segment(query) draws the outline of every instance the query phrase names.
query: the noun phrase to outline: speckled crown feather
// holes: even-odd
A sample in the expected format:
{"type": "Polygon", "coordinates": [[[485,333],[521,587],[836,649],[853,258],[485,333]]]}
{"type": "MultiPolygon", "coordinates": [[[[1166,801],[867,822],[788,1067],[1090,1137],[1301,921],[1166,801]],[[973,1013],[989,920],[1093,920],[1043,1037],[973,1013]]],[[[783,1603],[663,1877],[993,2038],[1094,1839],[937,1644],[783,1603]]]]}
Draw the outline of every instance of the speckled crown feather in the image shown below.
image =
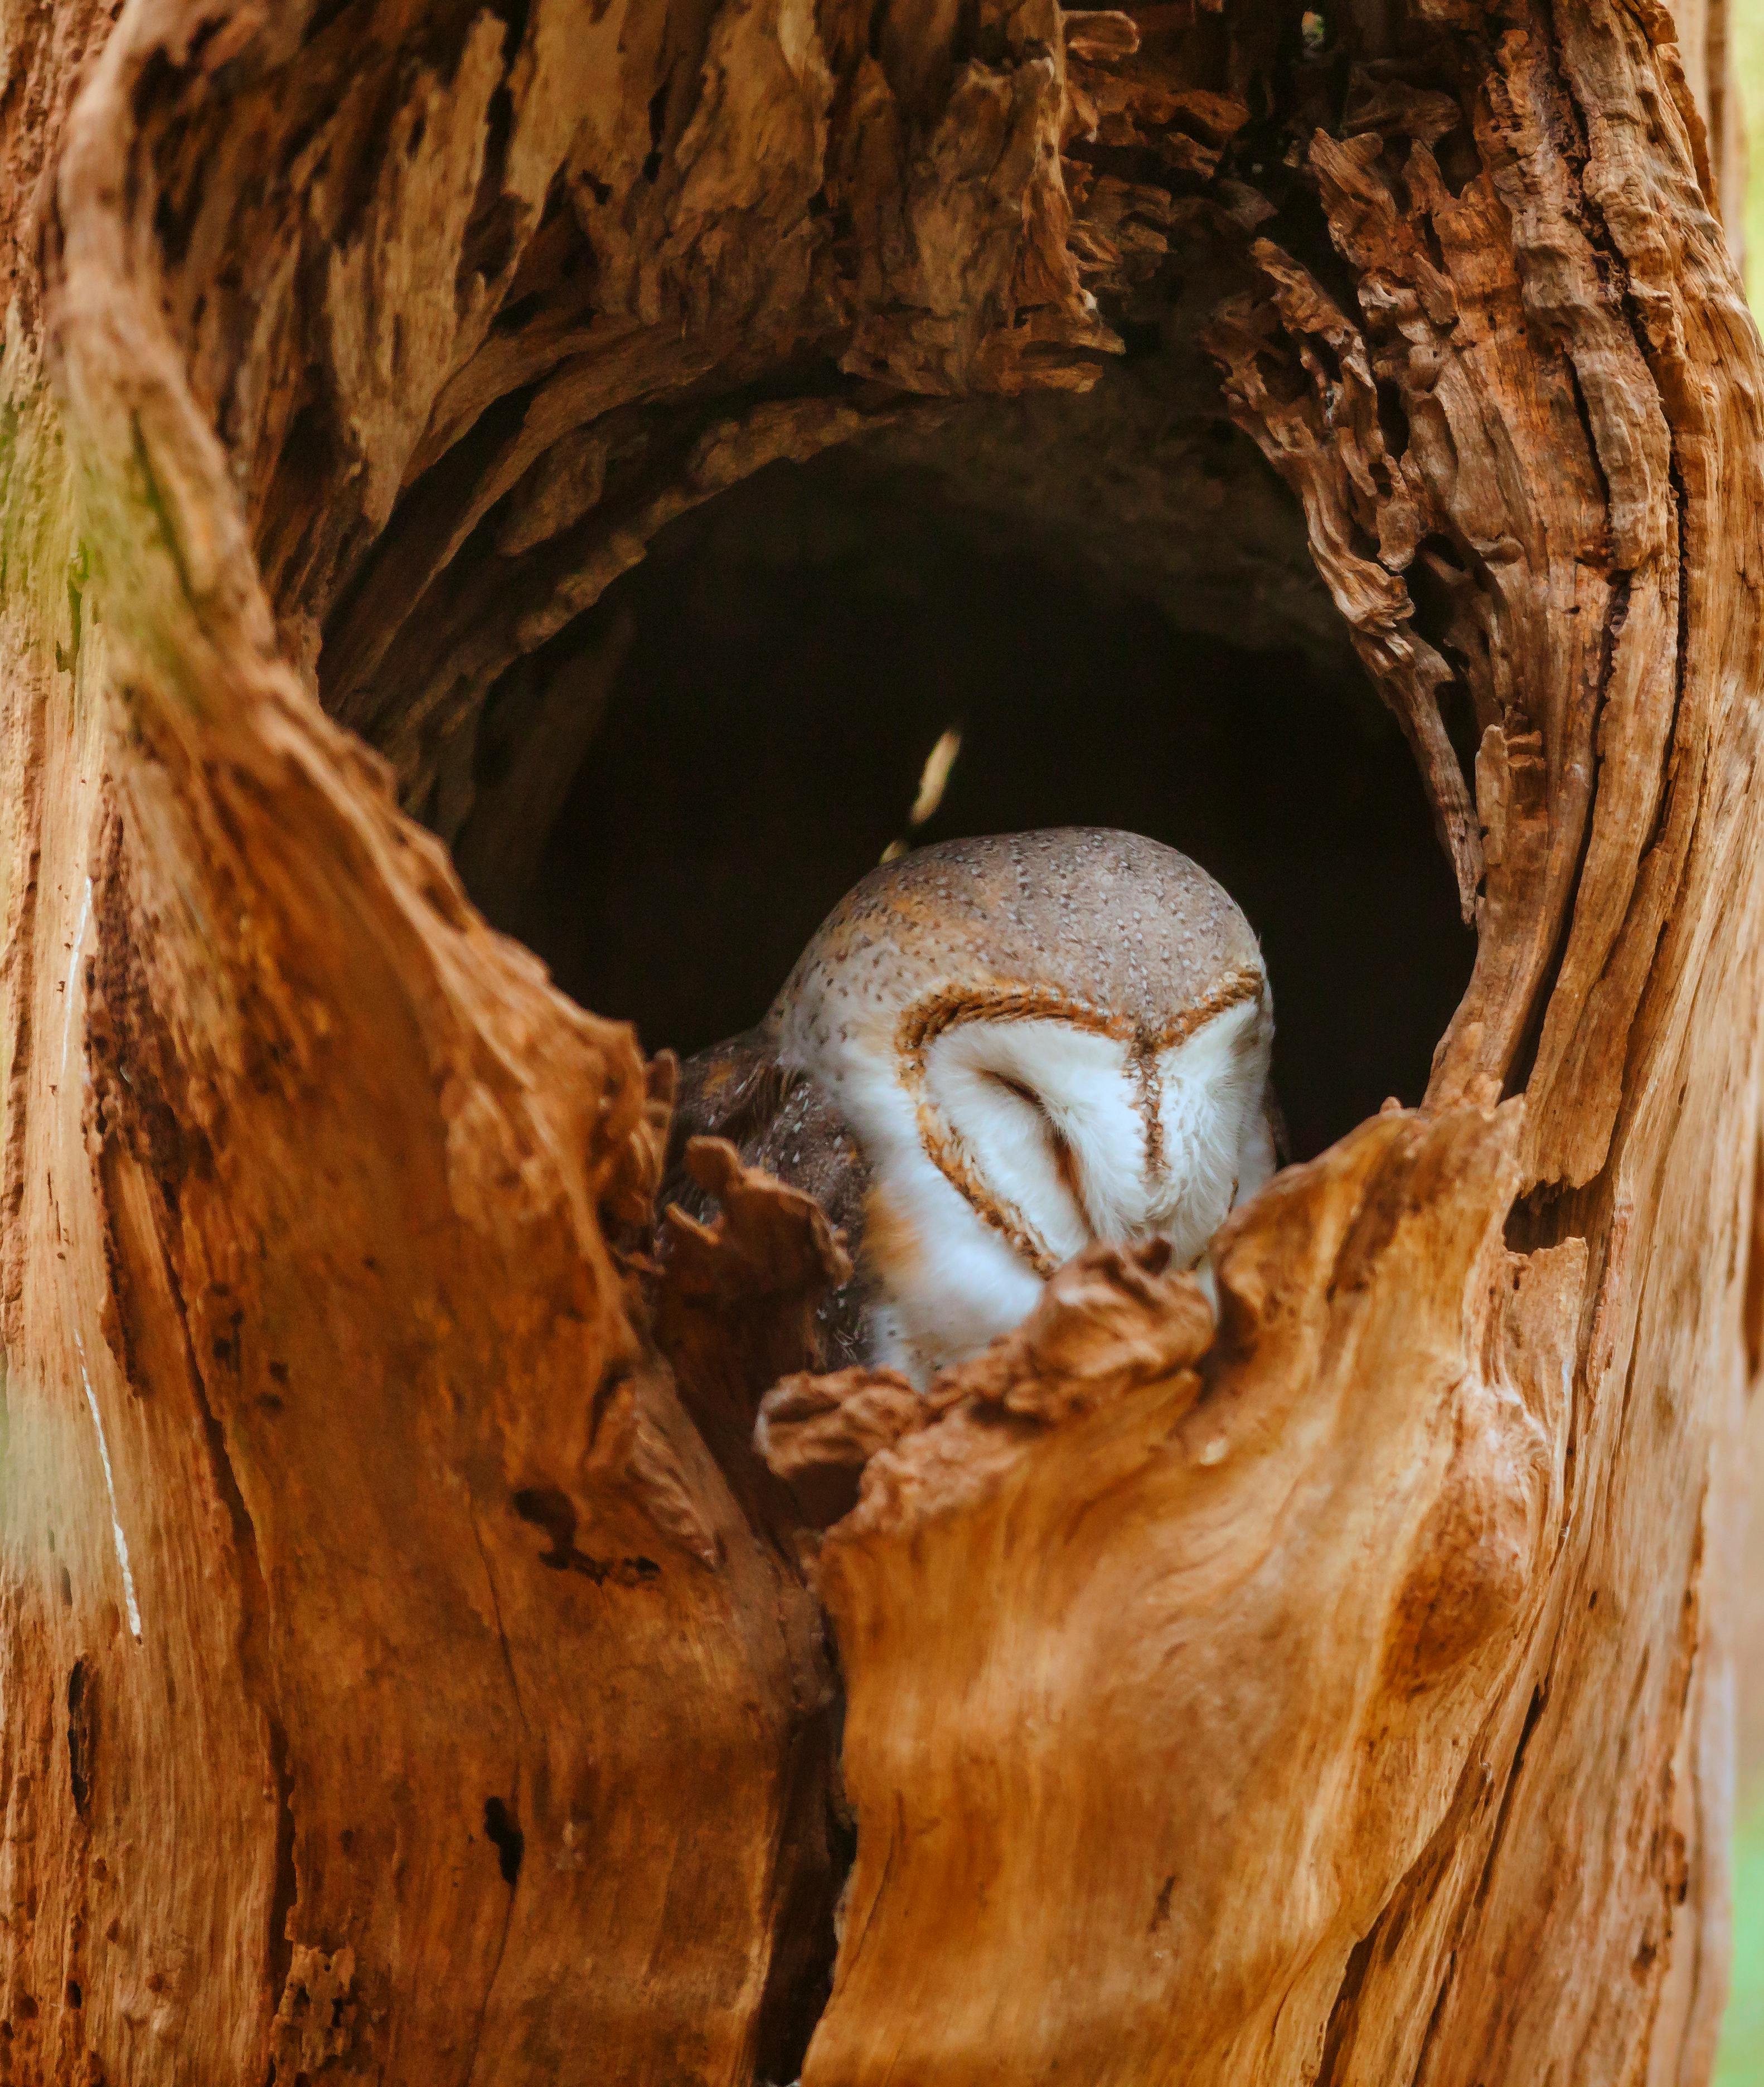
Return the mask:
{"type": "Polygon", "coordinates": [[[1209,994],[1230,973],[1262,974],[1260,951],[1246,919],[1226,891],[1188,856],[1144,836],[1107,829],[1072,827],[955,840],[925,847],[869,873],[836,907],[802,954],[767,1018],[790,1047],[818,1058],[832,1044],[892,1019],[933,992],[1050,992],[1150,1035],[1209,994]]]}

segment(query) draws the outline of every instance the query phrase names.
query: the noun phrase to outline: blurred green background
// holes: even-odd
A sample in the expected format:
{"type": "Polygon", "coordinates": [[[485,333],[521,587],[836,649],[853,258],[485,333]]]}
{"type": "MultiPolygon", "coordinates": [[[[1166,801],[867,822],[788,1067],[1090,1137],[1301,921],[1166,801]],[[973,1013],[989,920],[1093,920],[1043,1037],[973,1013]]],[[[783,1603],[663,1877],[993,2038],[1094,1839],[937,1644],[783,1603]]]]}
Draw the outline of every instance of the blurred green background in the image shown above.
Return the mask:
{"type": "MultiPolygon", "coordinates": [[[[1715,2077],[1716,2087],[1764,2087],[1764,1396],[1754,1400],[1749,1429],[1754,1510],[1745,1551],[1738,1675],[1741,1705],[1738,1825],[1735,1854],[1732,1987],[1715,2077]]],[[[1754,311],[1764,315],[1764,0],[1736,0],[1730,17],[1731,58],[1745,135],[1753,142],[1745,189],[1742,241],[1748,288],[1754,311]]]]}
{"type": "Polygon", "coordinates": [[[1736,1855],[1735,1884],[1733,1982],[1715,2077],[1717,2087],[1764,2087],[1764,1792],[1754,1772],[1749,1793],[1742,1787],[1742,1811],[1736,1855]]]}
{"type": "MultiPolygon", "coordinates": [[[[1764,2087],[1764,1393],[1753,1398],[1748,1419],[1748,1449],[1754,1507],[1745,1549],[1737,1647],[1740,1709],[1737,1824],[1734,1857],[1732,1986],[1715,2079],[1716,2087],[1764,2087]]],[[[1752,142],[1745,180],[1742,244],[1747,288],[1754,312],[1764,321],[1764,0],[1734,0],[1727,15],[1732,85],[1737,93],[1744,135],[1752,142]]],[[[1734,179],[1731,171],[1723,173],[1724,188],[1734,179]]]]}

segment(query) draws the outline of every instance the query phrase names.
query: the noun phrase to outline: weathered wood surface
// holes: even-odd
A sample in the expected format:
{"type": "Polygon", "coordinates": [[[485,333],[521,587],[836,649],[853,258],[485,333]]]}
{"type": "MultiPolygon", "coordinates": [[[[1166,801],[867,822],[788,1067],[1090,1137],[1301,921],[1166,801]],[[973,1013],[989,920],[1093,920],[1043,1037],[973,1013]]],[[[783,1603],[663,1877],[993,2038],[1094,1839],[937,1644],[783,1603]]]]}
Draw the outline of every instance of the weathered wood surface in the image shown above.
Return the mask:
{"type": "Polygon", "coordinates": [[[6,703],[3,1707],[0,1711],[0,2076],[19,2081],[741,2081],[794,2064],[822,1993],[840,1796],[830,1776],[831,1665],[793,1520],[814,1466],[863,1491],[813,1566],[837,1636],[857,1858],[809,2087],[1066,2074],[1091,2081],[1697,2083],[1706,2076],[1723,1973],[1734,1430],[1757,1338],[1759,353],[1715,218],[1705,139],[1663,12],[1610,0],[1343,16],[1316,52],[1271,8],[1096,13],[725,5],[16,0],[0,19],[0,206],[11,285],[0,386],[0,699],[6,703]],[[1189,1285],[1148,1266],[1078,1268],[1028,1327],[916,1408],[894,1385],[802,1380],[813,1286],[834,1264],[813,1215],[735,1180],[725,1226],[647,1250],[667,1079],[476,920],[443,852],[394,805],[462,801],[478,710],[677,514],[761,466],[978,393],[1083,387],[1196,241],[1231,292],[1213,330],[1229,405],[1299,492],[1317,564],[1420,752],[1480,937],[1477,971],[1421,1113],[1375,1120],[1245,1211],[1222,1254],[1218,1337],[1189,1285]],[[745,1413],[781,1372],[767,1439],[796,1468],[794,1503],[746,1454],[745,1413]],[[1465,777],[1448,729],[1463,712],[1480,745],[1465,777]]]}

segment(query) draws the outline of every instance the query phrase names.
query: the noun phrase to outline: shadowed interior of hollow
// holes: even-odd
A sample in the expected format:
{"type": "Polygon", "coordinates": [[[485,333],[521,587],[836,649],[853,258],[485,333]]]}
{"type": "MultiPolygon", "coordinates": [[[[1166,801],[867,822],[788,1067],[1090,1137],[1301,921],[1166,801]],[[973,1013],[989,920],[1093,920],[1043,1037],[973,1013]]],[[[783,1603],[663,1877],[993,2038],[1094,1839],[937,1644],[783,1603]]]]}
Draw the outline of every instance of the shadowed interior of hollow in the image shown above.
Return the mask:
{"type": "MultiPolygon", "coordinates": [[[[529,876],[513,889],[461,858],[479,903],[548,961],[562,987],[596,1011],[634,1021],[646,1047],[690,1051],[757,1021],[820,919],[908,826],[923,762],[945,729],[959,728],[963,745],[939,807],[914,840],[1076,822],[1130,828],[1184,849],[1227,885],[1261,937],[1276,994],[1276,1076],[1296,1159],[1311,1156],[1393,1095],[1414,1103],[1475,957],[1407,747],[1345,654],[1266,642],[1251,603],[1234,638],[1183,630],[1181,601],[1053,553],[1044,540],[979,522],[908,472],[867,481],[856,497],[817,497],[812,472],[779,466],[668,531],[567,638],[570,647],[615,644],[597,731],[529,876]]],[[[493,710],[479,753],[483,782],[493,787],[500,753],[493,710]]]]}

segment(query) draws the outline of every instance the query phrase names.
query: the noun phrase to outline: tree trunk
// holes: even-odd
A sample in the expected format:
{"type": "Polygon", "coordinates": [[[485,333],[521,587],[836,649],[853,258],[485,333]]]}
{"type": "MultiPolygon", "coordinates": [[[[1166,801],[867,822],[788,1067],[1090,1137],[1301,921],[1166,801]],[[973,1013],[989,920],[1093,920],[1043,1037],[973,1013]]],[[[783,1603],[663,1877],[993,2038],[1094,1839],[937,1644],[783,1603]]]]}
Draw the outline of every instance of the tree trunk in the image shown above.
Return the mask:
{"type": "MultiPolygon", "coordinates": [[[[0,693],[6,704],[4,1328],[0,2079],[27,2082],[1702,2082],[1724,1982],[1736,1429],[1764,1338],[1759,1105],[1761,355],[1719,224],[1706,130],[1656,0],[1360,0],[1338,15],[1250,0],[1104,12],[652,0],[11,0],[0,14],[0,213],[11,288],[0,386],[0,693]],[[1416,749],[1478,950],[1424,1106],[1370,1120],[1245,1208],[1219,1248],[1218,1323],[1191,1281],[1104,1256],[1066,1270],[1024,1329],[909,1404],[859,1375],[815,1379],[811,1308],[843,1258],[810,1202],[702,1151],[725,1215],[650,1240],[671,1078],[481,920],[421,811],[492,881],[525,863],[612,656],[567,636],[664,527],[769,463],[856,440],[999,478],[1002,396],[1057,502],[1093,426],[1150,482],[1110,355],[1157,322],[1287,484],[1348,638],[1416,749]],[[821,1539],[799,1526],[805,1475],[862,1473],[859,1500],[821,1539]],[[493,716],[526,718],[526,757],[493,787],[472,749],[493,716]]],[[[1172,586],[1218,555],[1279,564],[1267,489],[1245,462],[1234,525],[1155,488],[1172,586]]],[[[1722,77],[1715,15],[1696,18],[1701,78],[1722,77]]],[[[1110,517],[1074,498],[1106,563],[1110,517]]]]}

